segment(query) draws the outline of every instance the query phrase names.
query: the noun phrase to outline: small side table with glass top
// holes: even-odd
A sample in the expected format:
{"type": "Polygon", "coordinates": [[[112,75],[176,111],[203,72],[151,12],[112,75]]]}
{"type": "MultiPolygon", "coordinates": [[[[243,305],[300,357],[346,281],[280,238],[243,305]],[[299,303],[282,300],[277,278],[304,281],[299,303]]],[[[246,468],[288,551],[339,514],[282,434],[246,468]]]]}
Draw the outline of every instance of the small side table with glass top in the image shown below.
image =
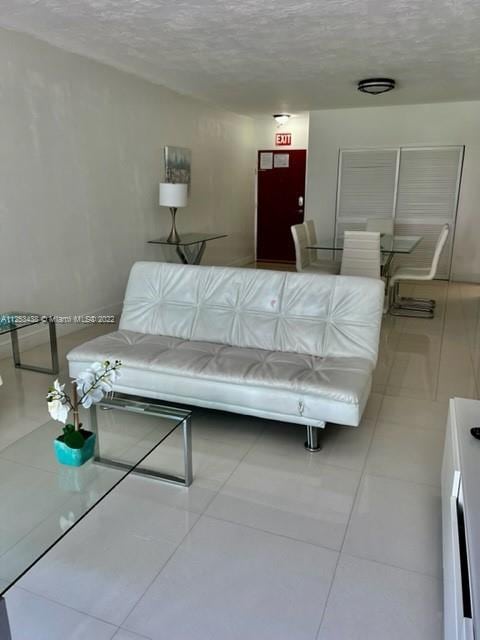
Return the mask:
{"type": "Polygon", "coordinates": [[[14,311],[0,313],[0,335],[10,333],[15,368],[53,375],[58,374],[59,368],[59,363],[55,320],[53,316],[44,315],[35,313],[14,311]],[[50,342],[51,367],[42,367],[35,365],[22,363],[21,358],[19,344],[18,332],[22,329],[42,323],[48,325],[50,342]]]}
{"type": "Polygon", "coordinates": [[[219,234],[185,233],[187,234],[181,234],[180,239],[176,242],[168,242],[167,238],[162,238],[148,241],[148,243],[153,244],[167,245],[175,248],[178,256],[183,264],[200,264],[208,241],[214,240],[227,237],[227,234],[219,234]]]}

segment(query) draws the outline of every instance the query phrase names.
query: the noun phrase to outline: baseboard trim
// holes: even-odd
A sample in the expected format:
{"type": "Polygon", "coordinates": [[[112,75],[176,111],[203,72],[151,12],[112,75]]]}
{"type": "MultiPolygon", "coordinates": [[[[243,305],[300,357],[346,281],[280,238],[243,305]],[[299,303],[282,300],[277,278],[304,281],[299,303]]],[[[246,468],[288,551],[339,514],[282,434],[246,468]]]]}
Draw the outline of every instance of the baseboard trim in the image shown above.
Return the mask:
{"type": "Polygon", "coordinates": [[[255,262],[255,258],[253,254],[250,255],[235,259],[236,260],[230,262],[225,266],[238,267],[249,265],[255,262]]]}
{"type": "Polygon", "coordinates": [[[451,282],[460,282],[479,284],[480,282],[480,274],[464,273],[455,273],[451,275],[451,282]]]}

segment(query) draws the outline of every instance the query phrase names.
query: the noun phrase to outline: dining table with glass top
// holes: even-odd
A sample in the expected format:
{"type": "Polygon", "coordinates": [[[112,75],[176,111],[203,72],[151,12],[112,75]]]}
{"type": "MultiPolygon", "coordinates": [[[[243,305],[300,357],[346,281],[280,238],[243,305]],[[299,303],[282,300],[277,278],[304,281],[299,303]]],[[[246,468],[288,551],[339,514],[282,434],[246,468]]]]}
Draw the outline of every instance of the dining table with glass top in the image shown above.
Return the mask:
{"type": "MultiPolygon", "coordinates": [[[[417,247],[423,239],[423,236],[411,235],[394,235],[382,234],[380,240],[380,250],[383,257],[382,264],[382,275],[387,278],[390,276],[390,269],[393,258],[396,254],[411,254],[417,247]]],[[[308,245],[307,249],[322,251],[329,251],[334,253],[343,251],[343,238],[338,238],[334,241],[330,242],[319,242],[314,245],[308,245]]]]}

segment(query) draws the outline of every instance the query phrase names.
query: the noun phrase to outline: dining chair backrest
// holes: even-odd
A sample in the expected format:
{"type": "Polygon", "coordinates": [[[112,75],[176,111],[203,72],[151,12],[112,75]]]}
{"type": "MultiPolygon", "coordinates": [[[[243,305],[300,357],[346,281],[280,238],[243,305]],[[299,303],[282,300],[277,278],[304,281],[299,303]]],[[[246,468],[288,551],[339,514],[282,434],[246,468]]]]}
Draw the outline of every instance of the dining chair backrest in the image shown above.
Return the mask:
{"type": "Polygon", "coordinates": [[[310,265],[310,256],[308,248],[307,250],[308,242],[307,230],[305,224],[299,224],[291,226],[291,231],[295,248],[296,266],[296,270],[300,272],[310,265]]]}
{"type": "Polygon", "coordinates": [[[386,217],[382,218],[371,218],[367,219],[366,227],[366,231],[371,232],[377,232],[388,235],[393,235],[394,231],[394,221],[392,217],[386,217]]]}
{"type": "Polygon", "coordinates": [[[315,224],[313,220],[306,220],[305,219],[304,224],[306,228],[308,243],[310,245],[316,245],[318,241],[315,226],[315,224]]]}
{"type": "Polygon", "coordinates": [[[429,275],[433,279],[437,273],[439,261],[443,250],[445,246],[449,233],[449,225],[445,224],[442,229],[438,237],[437,242],[435,248],[429,275]]]}
{"type": "Polygon", "coordinates": [[[376,278],[380,278],[381,257],[380,252],[380,232],[353,231],[345,231],[340,275],[360,276],[376,278]]]}

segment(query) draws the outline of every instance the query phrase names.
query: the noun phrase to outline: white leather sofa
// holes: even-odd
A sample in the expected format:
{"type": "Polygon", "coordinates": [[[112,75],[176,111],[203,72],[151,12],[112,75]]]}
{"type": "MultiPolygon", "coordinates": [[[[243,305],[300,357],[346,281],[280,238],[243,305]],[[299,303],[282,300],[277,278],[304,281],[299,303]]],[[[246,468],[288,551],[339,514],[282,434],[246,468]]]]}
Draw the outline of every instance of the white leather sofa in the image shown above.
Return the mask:
{"type": "Polygon", "coordinates": [[[371,389],[372,374],[376,364],[384,294],[383,281],[367,278],[147,262],[138,262],[131,269],[118,331],[99,337],[73,349],[68,355],[70,375],[74,377],[94,360],[119,359],[123,362],[121,376],[115,386],[117,392],[218,409],[307,426],[307,449],[318,450],[318,431],[328,422],[355,426],[359,423],[371,389]]]}

